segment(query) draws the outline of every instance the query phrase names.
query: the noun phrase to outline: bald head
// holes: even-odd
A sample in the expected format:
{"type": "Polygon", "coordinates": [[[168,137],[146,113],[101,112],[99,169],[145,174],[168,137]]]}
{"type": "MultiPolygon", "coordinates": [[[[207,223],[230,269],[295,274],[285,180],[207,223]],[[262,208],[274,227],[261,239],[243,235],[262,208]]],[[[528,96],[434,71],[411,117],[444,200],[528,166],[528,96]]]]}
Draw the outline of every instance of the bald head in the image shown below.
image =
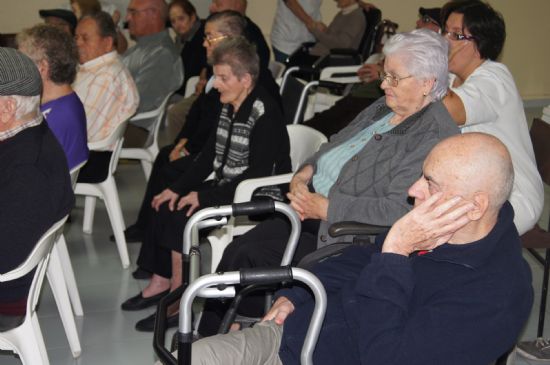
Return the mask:
{"type": "Polygon", "coordinates": [[[145,36],[160,32],[165,29],[165,26],[168,12],[166,2],[163,0],[131,0],[128,6],[126,19],[128,22],[128,28],[131,35],[135,37],[145,36]]]}
{"type": "Polygon", "coordinates": [[[497,138],[487,134],[479,133],[465,133],[445,139],[434,147],[425,161],[425,168],[430,165],[430,169],[440,170],[446,176],[448,181],[443,182],[452,193],[466,197],[470,197],[479,192],[487,193],[489,200],[489,209],[497,212],[508,198],[512,189],[514,176],[512,163],[510,155],[504,144],[497,138]]]}

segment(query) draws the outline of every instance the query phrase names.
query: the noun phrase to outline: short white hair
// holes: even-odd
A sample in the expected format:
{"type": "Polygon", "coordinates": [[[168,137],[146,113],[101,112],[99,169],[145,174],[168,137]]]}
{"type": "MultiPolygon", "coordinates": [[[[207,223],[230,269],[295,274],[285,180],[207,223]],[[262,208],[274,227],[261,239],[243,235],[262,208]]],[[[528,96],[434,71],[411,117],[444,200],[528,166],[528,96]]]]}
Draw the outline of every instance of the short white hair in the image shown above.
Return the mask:
{"type": "Polygon", "coordinates": [[[406,69],[417,79],[424,80],[435,79],[435,83],[430,93],[434,100],[440,100],[446,95],[448,87],[448,43],[443,36],[431,30],[425,29],[419,29],[409,32],[396,34],[387,41],[383,48],[383,52],[386,57],[393,56],[399,57],[406,69]]]}
{"type": "Polygon", "coordinates": [[[15,119],[20,120],[26,115],[33,112],[37,114],[41,111],[39,110],[40,102],[40,95],[32,96],[28,96],[12,95],[10,96],[0,96],[0,100],[2,99],[4,100],[10,98],[14,100],[16,105],[15,119]]]}

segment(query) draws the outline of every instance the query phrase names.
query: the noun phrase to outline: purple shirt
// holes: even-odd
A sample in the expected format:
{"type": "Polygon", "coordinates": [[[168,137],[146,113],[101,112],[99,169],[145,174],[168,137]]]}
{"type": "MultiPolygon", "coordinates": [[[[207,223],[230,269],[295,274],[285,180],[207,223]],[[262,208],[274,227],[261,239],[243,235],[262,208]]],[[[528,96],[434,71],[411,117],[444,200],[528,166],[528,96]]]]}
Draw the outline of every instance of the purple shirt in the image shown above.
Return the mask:
{"type": "Polygon", "coordinates": [[[61,145],[65,153],[70,170],[88,158],[86,117],[83,105],[75,92],[69,94],[41,105],[40,109],[46,120],[49,127],[61,145]]]}

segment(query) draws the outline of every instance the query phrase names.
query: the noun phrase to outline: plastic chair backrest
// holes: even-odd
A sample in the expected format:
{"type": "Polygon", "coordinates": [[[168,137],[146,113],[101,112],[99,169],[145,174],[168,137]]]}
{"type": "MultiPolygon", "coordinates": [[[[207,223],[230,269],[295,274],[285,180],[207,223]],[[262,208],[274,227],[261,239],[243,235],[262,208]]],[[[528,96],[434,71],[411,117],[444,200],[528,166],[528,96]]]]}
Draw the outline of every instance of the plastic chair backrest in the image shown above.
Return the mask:
{"type": "Polygon", "coordinates": [[[199,76],[192,76],[187,80],[185,90],[184,98],[190,97],[193,93],[194,94],[196,86],[199,81],[199,76]]]}
{"type": "Polygon", "coordinates": [[[74,191],[77,181],[78,177],[78,175],[81,169],[87,162],[87,159],[71,169],[70,172],[71,185],[74,191]]]}
{"type": "Polygon", "coordinates": [[[153,110],[145,112],[140,113],[133,116],[129,121],[135,121],[147,119],[154,119],[152,131],[147,138],[146,142],[144,147],[146,148],[150,146],[157,140],[159,131],[165,114],[167,103],[174,92],[170,92],[164,97],[163,101],[159,107],[153,110]]]}
{"type": "Polygon", "coordinates": [[[550,145],[548,142],[550,139],[550,124],[538,118],[534,118],[530,131],[530,135],[534,151],[537,167],[542,179],[545,184],[550,184],[550,145]]]}
{"type": "Polygon", "coordinates": [[[270,71],[271,72],[274,79],[276,80],[280,78],[283,74],[284,73],[285,65],[279,62],[275,61],[270,61],[268,66],[270,71]]]}
{"type": "Polygon", "coordinates": [[[109,147],[114,145],[112,150],[112,154],[109,165],[109,174],[114,174],[117,166],[120,155],[120,151],[124,140],[124,135],[128,123],[128,119],[118,125],[112,133],[106,138],[100,141],[89,143],[88,146],[90,150],[101,150],[108,149],[109,147]]]}
{"type": "Polygon", "coordinates": [[[381,20],[382,14],[379,8],[371,8],[367,10],[363,10],[366,22],[366,26],[365,31],[360,43],[358,50],[364,61],[372,53],[374,49],[375,39],[377,27],[381,20]]]}
{"type": "Polygon", "coordinates": [[[315,153],[323,143],[327,142],[326,136],[322,133],[308,126],[297,124],[290,125],[286,125],[290,140],[290,153],[292,166],[292,170],[296,171],[300,165],[302,165],[304,161],[315,153]]]}
{"type": "Polygon", "coordinates": [[[60,233],[63,226],[68,216],[67,215],[52,225],[52,227],[46,231],[39,240],[25,261],[15,268],[8,272],[0,275],[0,282],[6,282],[15,280],[24,276],[36,268],[36,271],[31,286],[27,303],[27,313],[31,313],[37,303],[41,286],[47,266],[49,254],[60,233]]]}

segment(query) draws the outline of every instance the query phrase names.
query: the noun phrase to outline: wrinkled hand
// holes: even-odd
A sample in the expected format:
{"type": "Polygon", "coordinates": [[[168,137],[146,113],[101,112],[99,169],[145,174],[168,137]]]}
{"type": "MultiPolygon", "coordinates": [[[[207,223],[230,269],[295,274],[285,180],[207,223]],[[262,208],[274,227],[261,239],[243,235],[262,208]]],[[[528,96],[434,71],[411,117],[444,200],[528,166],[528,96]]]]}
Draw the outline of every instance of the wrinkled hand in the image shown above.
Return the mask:
{"type": "Polygon", "coordinates": [[[364,64],[358,69],[357,73],[361,81],[365,82],[369,82],[373,80],[379,79],[379,75],[382,70],[382,66],[381,66],[377,64],[364,64]]]}
{"type": "Polygon", "coordinates": [[[308,185],[313,175],[313,167],[310,165],[306,165],[292,177],[291,181],[289,185],[289,190],[291,193],[295,193],[298,191],[308,191],[308,185]]]}
{"type": "Polygon", "coordinates": [[[172,150],[170,153],[169,158],[170,162],[172,162],[184,156],[188,156],[189,155],[189,151],[185,148],[185,146],[188,140],[187,138],[182,138],[178,143],[172,150]]]}
{"type": "Polygon", "coordinates": [[[282,325],[288,316],[290,314],[294,311],[295,307],[289,299],[285,297],[279,297],[275,302],[267,314],[263,317],[262,321],[268,321],[273,320],[278,325],[282,325]]]}
{"type": "Polygon", "coordinates": [[[289,192],[287,196],[291,203],[290,204],[299,215],[301,220],[310,219],[319,219],[327,221],[329,200],[327,198],[317,193],[312,193],[308,191],[306,186],[306,189],[299,189],[294,193],[289,192]]]}
{"type": "Polygon", "coordinates": [[[156,210],[158,212],[161,205],[166,202],[168,201],[168,206],[170,210],[170,211],[174,211],[175,205],[176,202],[180,195],[176,193],[169,189],[165,189],[164,191],[154,197],[151,204],[152,208],[156,210]]]}
{"type": "Polygon", "coordinates": [[[462,198],[457,196],[445,201],[440,201],[442,193],[438,192],[416,207],[396,222],[390,230],[383,244],[382,252],[389,252],[409,256],[413,251],[434,249],[440,245],[449,241],[455,232],[471,221],[466,214],[474,208],[474,204],[466,201],[462,198]]]}
{"type": "Polygon", "coordinates": [[[189,207],[186,214],[187,217],[191,216],[196,209],[200,206],[198,197],[198,193],[194,191],[192,191],[180,199],[177,205],[177,210],[181,210],[182,209],[186,206],[190,206],[189,207]]]}

